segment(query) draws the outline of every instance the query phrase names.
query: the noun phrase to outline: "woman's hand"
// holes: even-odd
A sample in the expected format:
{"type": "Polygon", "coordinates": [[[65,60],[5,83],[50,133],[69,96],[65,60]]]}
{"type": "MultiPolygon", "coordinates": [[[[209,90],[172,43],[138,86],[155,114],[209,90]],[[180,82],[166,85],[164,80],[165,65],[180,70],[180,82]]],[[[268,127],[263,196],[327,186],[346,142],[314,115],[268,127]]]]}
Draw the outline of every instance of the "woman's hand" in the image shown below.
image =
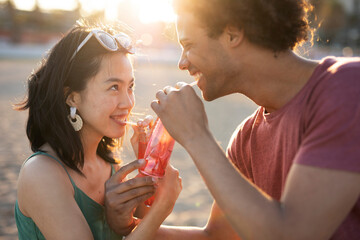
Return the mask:
{"type": "Polygon", "coordinates": [[[160,209],[165,212],[166,216],[170,214],[172,211],[176,201],[182,189],[182,180],[179,176],[179,171],[173,167],[169,163],[166,168],[165,174],[163,178],[158,178],[157,190],[156,190],[154,203],[152,204],[152,208],[160,209]]]}
{"type": "Polygon", "coordinates": [[[147,199],[155,193],[154,180],[150,177],[133,178],[126,181],[126,176],[131,172],[141,167],[146,162],[143,160],[136,160],[120,168],[105,184],[105,212],[107,221],[110,227],[117,233],[121,235],[128,235],[136,225],[134,215],[135,209],[147,199]]]}
{"type": "Polygon", "coordinates": [[[147,115],[144,120],[140,120],[137,122],[137,126],[132,126],[134,131],[134,133],[130,140],[132,147],[136,157],[139,159],[143,158],[147,144],[150,138],[153,126],[154,125],[153,118],[151,115],[147,115]]]}

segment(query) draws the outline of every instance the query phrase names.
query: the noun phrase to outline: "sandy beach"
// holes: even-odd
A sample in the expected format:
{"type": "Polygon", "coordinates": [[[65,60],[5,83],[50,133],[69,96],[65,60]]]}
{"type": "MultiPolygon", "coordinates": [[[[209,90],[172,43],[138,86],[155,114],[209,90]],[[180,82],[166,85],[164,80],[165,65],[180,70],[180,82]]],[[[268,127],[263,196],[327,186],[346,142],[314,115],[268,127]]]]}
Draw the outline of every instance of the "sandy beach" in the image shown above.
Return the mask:
{"type": "MultiPolygon", "coordinates": [[[[0,144],[0,240],[12,240],[17,239],[17,231],[14,218],[13,210],[16,197],[16,189],[17,177],[22,163],[31,153],[25,131],[25,124],[28,112],[17,112],[12,109],[12,105],[22,99],[26,90],[26,78],[37,65],[40,59],[20,60],[10,60],[0,59],[0,131],[1,135],[0,144]]],[[[180,145],[176,144],[170,161],[178,169],[183,180],[183,190],[176,204],[174,211],[166,220],[165,224],[172,225],[195,226],[204,226],[207,220],[213,200],[189,156],[180,145]]],[[[194,80],[185,72],[179,71],[174,63],[160,63],[143,62],[135,63],[136,91],[135,89],[136,99],[135,116],[140,117],[149,114],[155,116],[149,105],[154,98],[156,91],[168,85],[173,85],[179,81],[190,82],[194,80]]],[[[221,147],[225,150],[232,133],[239,123],[255,110],[256,105],[240,94],[225,97],[210,103],[204,103],[208,115],[210,127],[221,147]]],[[[136,159],[129,149],[129,144],[124,144],[123,162],[128,162],[136,159]]]]}

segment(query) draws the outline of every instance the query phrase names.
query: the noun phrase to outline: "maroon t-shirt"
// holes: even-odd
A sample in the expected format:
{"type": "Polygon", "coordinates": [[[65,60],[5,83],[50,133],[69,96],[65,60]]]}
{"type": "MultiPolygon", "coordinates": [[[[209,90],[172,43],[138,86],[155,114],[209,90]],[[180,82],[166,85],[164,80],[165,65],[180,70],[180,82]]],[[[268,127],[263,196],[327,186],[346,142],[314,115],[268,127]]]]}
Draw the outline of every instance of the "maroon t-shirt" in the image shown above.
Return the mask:
{"type": "MultiPolygon", "coordinates": [[[[241,124],[234,133],[227,150],[228,157],[248,179],[254,183],[265,192],[274,198],[280,200],[288,172],[293,163],[360,173],[360,58],[325,58],[320,63],[305,86],[285,105],[280,109],[269,114],[265,114],[265,109],[261,107],[241,124]]],[[[342,224],[331,239],[360,239],[360,197],[355,206],[342,224]]]]}

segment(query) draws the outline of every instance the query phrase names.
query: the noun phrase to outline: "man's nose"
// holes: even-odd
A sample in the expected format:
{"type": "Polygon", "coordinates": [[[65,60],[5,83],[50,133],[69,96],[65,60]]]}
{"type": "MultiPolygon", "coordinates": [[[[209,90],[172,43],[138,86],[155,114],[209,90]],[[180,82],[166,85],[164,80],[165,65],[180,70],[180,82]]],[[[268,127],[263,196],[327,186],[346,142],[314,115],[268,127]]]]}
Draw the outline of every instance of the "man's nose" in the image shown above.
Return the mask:
{"type": "Polygon", "coordinates": [[[178,63],[178,66],[180,70],[187,70],[190,64],[189,60],[187,59],[186,54],[183,53],[181,56],[181,57],[178,63]]]}

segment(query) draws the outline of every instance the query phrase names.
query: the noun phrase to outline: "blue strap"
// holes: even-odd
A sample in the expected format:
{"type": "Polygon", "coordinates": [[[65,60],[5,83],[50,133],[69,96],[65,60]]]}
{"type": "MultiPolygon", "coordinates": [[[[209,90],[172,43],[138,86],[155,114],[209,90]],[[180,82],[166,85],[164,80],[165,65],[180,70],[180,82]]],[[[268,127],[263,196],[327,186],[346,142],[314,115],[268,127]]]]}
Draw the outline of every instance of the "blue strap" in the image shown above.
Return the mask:
{"type": "Polygon", "coordinates": [[[65,167],[65,165],[59,160],[55,157],[45,152],[39,151],[34,153],[24,162],[24,164],[31,158],[37,155],[45,155],[49,157],[54,159],[55,160],[63,167],[69,178],[75,190],[76,186],[76,185],[74,181],[73,180],[65,167]]]}

